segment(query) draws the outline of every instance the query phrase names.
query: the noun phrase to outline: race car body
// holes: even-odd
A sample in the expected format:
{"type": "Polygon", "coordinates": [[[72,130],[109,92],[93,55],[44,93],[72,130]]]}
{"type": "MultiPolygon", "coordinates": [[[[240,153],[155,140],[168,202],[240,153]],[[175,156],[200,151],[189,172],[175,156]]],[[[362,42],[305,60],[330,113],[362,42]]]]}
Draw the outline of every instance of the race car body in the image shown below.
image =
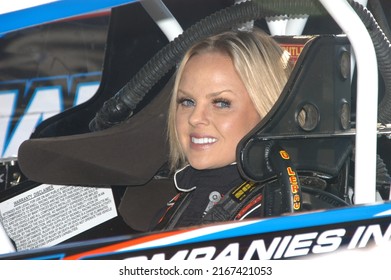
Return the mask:
{"type": "MultiPolygon", "coordinates": [[[[0,68],[8,70],[0,78],[0,106],[5,115],[1,120],[3,132],[3,186],[0,190],[0,240],[5,248],[0,255],[0,259],[121,259],[154,260],[223,260],[318,259],[361,252],[376,258],[383,256],[390,244],[391,229],[390,178],[388,171],[391,162],[390,153],[389,78],[388,70],[391,58],[387,36],[390,6],[387,1],[370,1],[362,4],[352,1],[251,1],[163,1],[146,0],[142,1],[96,1],[79,6],[75,1],[70,1],[61,15],[40,22],[30,23],[33,32],[55,30],[54,34],[70,45],[56,50],[52,58],[44,58],[52,53],[48,47],[36,52],[33,46],[42,46],[34,36],[28,53],[41,55],[33,62],[24,57],[22,64],[28,66],[23,77],[11,58],[0,57],[0,68]],[[148,231],[149,224],[156,212],[176,194],[167,166],[168,152],[165,127],[175,67],[186,49],[201,38],[235,27],[254,25],[270,33],[283,48],[290,53],[294,69],[277,103],[255,128],[241,140],[236,150],[238,168],[245,179],[265,185],[264,200],[264,218],[235,221],[164,231],[148,231]],[[76,25],[77,37],[72,36],[76,25]]],[[[0,31],[2,42],[20,42],[20,48],[26,48],[24,32],[27,26],[10,26],[0,31]]],[[[6,18],[51,8],[57,12],[62,10],[65,0],[7,14],[6,18]]],[[[56,44],[58,39],[54,36],[51,43],[56,44]]],[[[253,191],[242,188],[241,193],[253,191]]]]}

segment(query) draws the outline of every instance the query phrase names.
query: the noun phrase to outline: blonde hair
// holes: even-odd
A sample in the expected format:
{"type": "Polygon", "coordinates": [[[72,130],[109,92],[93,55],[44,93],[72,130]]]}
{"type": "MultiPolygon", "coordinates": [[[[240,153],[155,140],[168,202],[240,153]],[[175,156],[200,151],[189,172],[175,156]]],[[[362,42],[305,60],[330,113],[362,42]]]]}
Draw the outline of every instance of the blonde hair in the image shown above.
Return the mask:
{"type": "Polygon", "coordinates": [[[200,53],[211,52],[219,52],[227,55],[231,58],[235,68],[239,76],[243,82],[254,105],[261,118],[267,114],[275,103],[284,87],[291,71],[291,66],[288,61],[286,54],[274,39],[260,29],[254,28],[251,32],[247,31],[228,31],[205,39],[195,44],[187,51],[178,67],[169,109],[168,122],[168,139],[170,147],[170,165],[172,171],[186,164],[186,158],[180,145],[176,128],[175,123],[177,107],[177,94],[182,74],[187,63],[191,57],[200,53]]]}

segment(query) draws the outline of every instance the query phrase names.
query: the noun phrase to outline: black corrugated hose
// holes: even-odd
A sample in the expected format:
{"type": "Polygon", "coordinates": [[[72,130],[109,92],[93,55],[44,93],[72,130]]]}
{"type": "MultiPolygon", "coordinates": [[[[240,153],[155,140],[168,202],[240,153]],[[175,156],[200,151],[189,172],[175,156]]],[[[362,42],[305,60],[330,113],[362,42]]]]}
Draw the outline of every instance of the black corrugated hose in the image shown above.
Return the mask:
{"type": "Polygon", "coordinates": [[[257,1],[249,1],[228,7],[205,18],[192,26],[158,52],[150,61],[146,63],[134,77],[110,99],[106,101],[89,125],[90,131],[96,131],[104,129],[120,123],[130,117],[137,105],[145,96],[154,85],[171,69],[175,66],[189,47],[200,39],[222,32],[249,21],[277,15],[287,14],[322,14],[326,12],[317,0],[288,1],[284,0],[259,0],[257,1]]]}
{"type": "Polygon", "coordinates": [[[385,87],[385,91],[384,96],[380,102],[378,110],[378,121],[384,124],[388,124],[391,123],[391,54],[391,46],[390,42],[377,22],[370,11],[360,4],[352,0],[348,0],[350,4],[362,21],[366,27],[373,42],[376,54],[378,65],[379,70],[384,82],[385,87]]]}
{"type": "Polygon", "coordinates": [[[390,189],[391,178],[388,172],[387,166],[386,165],[379,155],[377,155],[377,160],[376,181],[376,187],[378,191],[383,199],[387,200],[389,199],[390,189]]]}
{"type": "MultiPolygon", "coordinates": [[[[351,0],[347,0],[365,25],[373,42],[377,59],[379,71],[383,79],[385,87],[385,92],[378,108],[378,121],[384,124],[388,124],[391,123],[391,64],[390,66],[391,58],[391,46],[390,42],[380,26],[378,24],[376,20],[373,16],[370,11],[360,4],[351,0]]],[[[389,175],[388,170],[384,162],[378,154],[377,156],[376,185],[376,187],[383,199],[388,199],[390,191],[391,178],[389,175]]],[[[386,24],[383,28],[387,28],[386,24]]]]}
{"type": "Polygon", "coordinates": [[[368,3],[368,7],[371,12],[379,25],[381,27],[387,38],[391,39],[391,32],[389,24],[383,7],[380,1],[381,0],[369,0],[368,3]]]}
{"type": "MultiPolygon", "coordinates": [[[[203,38],[223,31],[245,22],[257,19],[284,14],[302,14],[304,13],[313,15],[325,13],[323,7],[315,0],[290,1],[280,0],[260,0],[258,1],[249,1],[228,7],[209,16],[192,26],[156,54],[129,82],[104,104],[90,123],[90,130],[93,131],[101,130],[122,122],[131,116],[133,111],[137,105],[154,85],[179,61],[186,50],[195,42],[203,38]]],[[[349,2],[362,20],[367,28],[374,43],[376,53],[378,60],[379,69],[385,84],[385,94],[379,106],[379,121],[383,123],[391,123],[391,65],[387,62],[391,61],[390,43],[385,35],[370,12],[360,4],[352,0],[349,0],[349,2]]]]}

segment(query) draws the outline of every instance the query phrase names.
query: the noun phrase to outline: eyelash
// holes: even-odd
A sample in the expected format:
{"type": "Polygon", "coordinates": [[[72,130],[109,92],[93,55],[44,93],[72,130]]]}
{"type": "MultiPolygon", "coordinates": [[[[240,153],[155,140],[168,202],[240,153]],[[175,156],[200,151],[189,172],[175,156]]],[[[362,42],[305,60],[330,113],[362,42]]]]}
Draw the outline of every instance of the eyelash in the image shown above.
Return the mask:
{"type": "MultiPolygon", "coordinates": [[[[217,107],[222,108],[230,108],[231,104],[231,101],[227,99],[223,98],[217,98],[212,100],[212,104],[215,105],[219,104],[220,103],[224,105],[219,106],[217,107]]],[[[187,103],[192,103],[193,106],[195,103],[195,101],[189,98],[187,98],[181,97],[183,98],[179,98],[177,101],[178,104],[183,106],[187,107],[191,106],[187,103]]]]}
{"type": "Polygon", "coordinates": [[[185,107],[189,107],[189,104],[186,105],[185,103],[190,103],[190,101],[193,105],[195,103],[194,100],[190,99],[191,98],[186,98],[182,97],[183,98],[180,98],[177,100],[177,104],[181,105],[185,107]]]}
{"type": "Polygon", "coordinates": [[[219,103],[225,104],[222,106],[218,106],[221,108],[230,108],[231,105],[231,101],[223,98],[217,98],[215,99],[211,102],[215,105],[219,103]]]}

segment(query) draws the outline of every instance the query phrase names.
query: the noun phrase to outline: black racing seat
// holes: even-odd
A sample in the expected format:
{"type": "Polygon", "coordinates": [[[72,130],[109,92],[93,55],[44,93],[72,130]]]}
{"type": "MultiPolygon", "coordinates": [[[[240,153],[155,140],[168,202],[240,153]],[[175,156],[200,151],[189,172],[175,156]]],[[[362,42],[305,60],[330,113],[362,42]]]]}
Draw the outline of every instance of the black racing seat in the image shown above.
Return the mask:
{"type": "Polygon", "coordinates": [[[239,143],[237,150],[237,158],[243,175],[253,181],[262,181],[266,171],[261,159],[264,155],[265,144],[272,140],[278,141],[279,145],[288,150],[297,169],[304,171],[312,171],[336,177],[352,150],[353,136],[349,133],[351,126],[351,114],[352,103],[350,65],[350,45],[346,37],[336,36],[322,36],[312,37],[303,50],[286,86],[276,104],[260,123],[239,143]]]}
{"type": "Polygon", "coordinates": [[[242,139],[237,148],[238,165],[242,175],[249,180],[264,183],[267,195],[265,214],[270,215],[279,215],[283,213],[345,206],[350,203],[348,194],[354,138],[354,133],[351,132],[351,110],[352,106],[350,64],[350,46],[346,37],[334,36],[315,36],[307,43],[288,82],[276,104],[260,123],[247,136],[242,139]],[[279,182],[276,187],[268,187],[268,182],[277,178],[279,182]],[[284,153],[284,161],[279,153],[284,153]],[[289,159],[289,165],[283,162],[289,159]],[[300,206],[295,210],[295,203],[300,206]],[[293,181],[299,181],[297,186],[293,181]]]}

